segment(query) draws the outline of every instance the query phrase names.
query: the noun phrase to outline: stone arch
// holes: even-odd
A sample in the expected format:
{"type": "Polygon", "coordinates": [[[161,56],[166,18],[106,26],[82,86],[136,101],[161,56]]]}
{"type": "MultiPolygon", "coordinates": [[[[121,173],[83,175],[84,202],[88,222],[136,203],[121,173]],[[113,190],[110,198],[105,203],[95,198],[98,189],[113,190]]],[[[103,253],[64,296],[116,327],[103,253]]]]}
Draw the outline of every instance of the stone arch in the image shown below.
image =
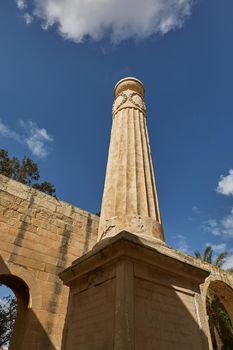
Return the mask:
{"type": "Polygon", "coordinates": [[[10,288],[14,293],[16,297],[17,303],[17,314],[14,327],[12,336],[10,342],[10,349],[20,349],[20,345],[23,341],[25,333],[25,326],[27,321],[27,317],[29,304],[29,289],[26,283],[22,280],[16,276],[9,274],[0,274],[0,283],[5,285],[10,288]]]}
{"type": "Polygon", "coordinates": [[[204,284],[203,292],[204,300],[206,300],[207,294],[210,289],[218,296],[221,301],[228,312],[229,315],[232,323],[233,323],[233,284],[225,280],[226,279],[217,278],[210,276],[206,281],[205,286],[204,284]]]}
{"type": "MultiPolygon", "coordinates": [[[[17,265],[13,263],[6,264],[6,262],[4,262],[4,264],[2,259],[0,259],[0,280],[2,275],[7,275],[18,278],[24,283],[28,286],[29,292],[29,301],[28,306],[29,308],[33,308],[35,310],[40,310],[42,307],[42,295],[40,286],[37,280],[31,272],[26,268],[19,265],[17,265]]],[[[9,281],[11,280],[9,277],[9,281]]]]}
{"type": "MultiPolygon", "coordinates": [[[[202,290],[203,302],[204,302],[206,311],[207,319],[209,319],[207,308],[207,300],[209,296],[215,297],[217,301],[221,303],[227,312],[228,315],[230,319],[232,326],[233,324],[233,284],[224,277],[220,276],[215,276],[211,275],[206,281],[204,285],[202,290]]],[[[209,334],[210,350],[213,347],[211,338],[210,329],[209,330],[209,334]]]]}
{"type": "Polygon", "coordinates": [[[28,331],[30,328],[32,318],[31,316],[36,310],[40,310],[42,306],[42,297],[40,292],[40,288],[36,280],[32,274],[25,268],[21,266],[13,264],[7,264],[0,258],[0,284],[3,284],[10,288],[14,293],[16,297],[17,301],[17,315],[14,327],[10,345],[10,350],[23,350],[25,347],[24,343],[28,343],[28,339],[29,335],[28,331]]]}

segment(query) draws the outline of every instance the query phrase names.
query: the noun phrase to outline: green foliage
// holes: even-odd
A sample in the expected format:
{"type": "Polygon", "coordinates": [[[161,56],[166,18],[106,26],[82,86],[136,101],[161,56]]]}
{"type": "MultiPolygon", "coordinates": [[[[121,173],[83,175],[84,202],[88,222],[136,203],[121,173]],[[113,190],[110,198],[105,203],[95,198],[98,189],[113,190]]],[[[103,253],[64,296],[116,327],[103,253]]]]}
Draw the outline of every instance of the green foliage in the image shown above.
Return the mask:
{"type": "Polygon", "coordinates": [[[215,266],[219,267],[220,268],[221,268],[225,261],[228,254],[227,252],[223,252],[219,254],[215,261],[215,266]]]}
{"type": "Polygon", "coordinates": [[[219,298],[215,295],[211,298],[210,294],[207,298],[207,313],[209,317],[209,324],[212,342],[213,346],[213,350],[219,350],[218,344],[221,343],[221,350],[233,350],[233,330],[231,321],[229,316],[224,306],[221,302],[219,298]]]}
{"type": "Polygon", "coordinates": [[[203,260],[211,264],[212,263],[212,259],[213,251],[211,246],[210,246],[206,247],[206,248],[203,255],[203,260]]]}
{"type": "Polygon", "coordinates": [[[7,151],[3,149],[0,149],[0,174],[4,175],[15,180],[32,187],[45,193],[50,195],[55,196],[56,189],[55,189],[54,185],[46,181],[42,183],[37,182],[40,177],[40,173],[38,167],[39,166],[28,157],[24,157],[21,161],[15,157],[10,158],[7,151]]]}
{"type": "Polygon", "coordinates": [[[8,345],[10,341],[13,330],[14,325],[17,314],[17,303],[16,298],[12,295],[8,295],[10,296],[5,297],[2,299],[0,299],[0,349],[3,349],[3,347],[8,345]]]}
{"type": "MultiPolygon", "coordinates": [[[[211,337],[213,348],[213,350],[220,350],[220,343],[221,345],[221,350],[233,350],[233,330],[230,318],[224,306],[216,295],[212,296],[209,291],[206,302],[207,309],[207,313],[209,317],[209,325],[211,337]]],[[[213,250],[211,246],[208,246],[203,253],[203,256],[199,251],[195,251],[194,254],[196,258],[214,265],[217,267],[221,268],[225,261],[228,254],[227,252],[223,252],[218,255],[213,262],[213,250]]],[[[228,270],[228,272],[233,272],[233,268],[228,270]]]]}
{"type": "Polygon", "coordinates": [[[56,191],[55,187],[49,182],[46,181],[40,184],[33,184],[32,187],[45,193],[50,195],[54,195],[56,191]]]}
{"type": "Polygon", "coordinates": [[[213,250],[211,246],[207,246],[203,254],[203,256],[199,251],[195,251],[194,254],[196,258],[208,263],[211,264],[215,265],[217,267],[221,268],[223,265],[225,261],[228,254],[227,252],[223,252],[219,254],[215,260],[214,262],[213,259],[213,250]]]}

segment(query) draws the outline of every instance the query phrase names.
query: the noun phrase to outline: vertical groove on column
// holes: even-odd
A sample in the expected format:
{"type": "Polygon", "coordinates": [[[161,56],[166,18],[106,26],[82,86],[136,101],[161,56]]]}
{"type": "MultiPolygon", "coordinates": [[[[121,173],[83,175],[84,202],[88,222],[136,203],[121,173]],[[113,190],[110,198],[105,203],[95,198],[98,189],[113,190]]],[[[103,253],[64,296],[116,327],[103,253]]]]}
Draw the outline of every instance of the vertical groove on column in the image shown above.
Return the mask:
{"type": "Polygon", "coordinates": [[[124,112],[124,117],[126,121],[125,126],[125,148],[124,146],[122,150],[123,160],[123,168],[124,176],[123,180],[124,180],[122,188],[123,192],[122,191],[122,196],[124,199],[124,205],[122,209],[121,215],[126,215],[127,209],[127,200],[128,186],[127,188],[128,182],[128,176],[129,176],[128,172],[129,168],[128,161],[128,156],[129,136],[129,117],[127,109],[125,109],[124,112]]]}
{"type": "Polygon", "coordinates": [[[153,196],[155,205],[155,209],[156,219],[160,224],[161,222],[161,218],[159,204],[157,192],[156,188],[156,184],[154,172],[153,167],[151,150],[150,145],[148,131],[145,120],[144,121],[144,125],[146,138],[147,150],[149,159],[150,167],[151,178],[152,182],[153,196]]]}
{"type": "Polygon", "coordinates": [[[127,156],[127,161],[128,159],[127,166],[127,199],[126,214],[130,214],[136,215],[137,213],[137,202],[136,181],[136,173],[135,156],[136,158],[135,151],[135,143],[134,122],[134,109],[129,109],[127,115],[128,113],[128,125],[127,123],[128,131],[128,135],[127,156]]]}
{"type": "Polygon", "coordinates": [[[147,186],[148,205],[149,207],[149,216],[155,218],[156,216],[155,209],[155,205],[153,192],[153,182],[151,178],[151,175],[149,157],[146,137],[145,122],[143,115],[141,119],[140,117],[141,132],[142,136],[143,147],[145,163],[145,174],[147,186]]]}
{"type": "Polygon", "coordinates": [[[122,213],[122,215],[126,215],[127,213],[127,209],[129,197],[128,195],[129,189],[129,171],[130,163],[129,165],[130,160],[129,155],[129,118],[130,118],[128,110],[126,108],[125,112],[125,116],[124,116],[126,120],[125,126],[126,124],[125,130],[126,138],[125,142],[126,144],[126,148],[124,153],[125,161],[125,169],[124,167],[126,180],[124,191],[123,194],[125,197],[125,209],[122,213]]]}
{"type": "Polygon", "coordinates": [[[118,160],[115,161],[118,163],[118,177],[116,189],[116,205],[115,214],[116,216],[120,216],[125,214],[126,198],[126,187],[127,165],[127,155],[125,151],[126,147],[127,137],[127,129],[125,121],[126,116],[127,118],[126,112],[125,110],[121,110],[118,116],[116,117],[119,118],[120,124],[119,129],[120,127],[120,134],[121,134],[119,147],[118,160]]]}
{"type": "Polygon", "coordinates": [[[139,214],[140,214],[140,204],[138,198],[138,192],[140,188],[140,186],[138,180],[138,164],[137,160],[138,156],[138,146],[136,128],[136,116],[135,109],[132,109],[133,124],[134,138],[135,156],[134,160],[135,164],[135,186],[136,204],[136,213],[139,214]]]}
{"type": "Polygon", "coordinates": [[[145,160],[146,158],[145,165],[146,163],[145,170],[145,174],[148,192],[147,190],[148,197],[149,213],[150,218],[151,217],[156,217],[154,205],[153,189],[153,185],[151,177],[150,164],[149,160],[148,147],[146,137],[145,122],[145,118],[141,118],[140,120],[141,124],[141,129],[143,142],[144,156],[145,160]]]}
{"type": "MultiPolygon", "coordinates": [[[[116,189],[114,199],[114,215],[116,215],[117,211],[117,207],[118,189],[119,184],[120,178],[119,180],[120,174],[119,163],[121,151],[121,146],[123,135],[122,133],[118,133],[119,134],[118,141],[117,145],[115,145],[117,149],[117,153],[114,161],[115,173],[117,174],[116,179],[116,183],[115,187],[116,189]],[[116,170],[117,167],[117,172],[116,170]]],[[[121,127],[122,117],[120,112],[115,118],[118,124],[118,129],[119,131],[121,127]]],[[[117,133],[117,128],[116,130],[115,128],[115,133],[117,133]]]]}
{"type": "Polygon", "coordinates": [[[116,142],[116,134],[113,132],[114,128],[115,121],[114,119],[113,123],[110,141],[109,156],[109,160],[107,165],[106,174],[105,187],[106,189],[104,194],[107,205],[102,208],[101,209],[101,213],[104,217],[108,217],[111,213],[110,210],[111,206],[109,206],[109,198],[115,198],[115,188],[114,177],[112,176],[114,163],[113,165],[113,163],[115,150],[114,150],[116,142]]]}
{"type": "MultiPolygon", "coordinates": [[[[145,187],[145,192],[147,207],[147,211],[146,215],[149,217],[151,216],[150,211],[150,205],[148,195],[148,190],[147,173],[147,169],[145,157],[145,153],[143,135],[143,131],[142,127],[141,118],[145,118],[143,117],[145,116],[141,115],[140,111],[137,111],[138,117],[139,128],[141,139],[141,148],[142,154],[143,170],[143,175],[145,187]]],[[[140,214],[141,216],[141,213],[140,214]]]]}

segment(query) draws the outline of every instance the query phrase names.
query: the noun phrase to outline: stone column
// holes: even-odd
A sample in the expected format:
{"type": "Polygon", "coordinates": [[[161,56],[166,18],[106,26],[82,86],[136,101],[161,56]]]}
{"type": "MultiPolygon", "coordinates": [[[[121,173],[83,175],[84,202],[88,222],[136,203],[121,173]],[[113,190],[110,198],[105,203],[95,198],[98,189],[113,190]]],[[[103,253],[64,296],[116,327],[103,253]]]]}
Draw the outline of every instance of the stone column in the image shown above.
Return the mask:
{"type": "Polygon", "coordinates": [[[153,167],[146,122],[146,109],[144,101],[144,88],[142,83],[138,80],[134,78],[126,78],[119,81],[115,88],[115,99],[113,105],[112,115],[113,119],[108,160],[102,204],[98,238],[98,240],[115,235],[124,230],[150,240],[158,239],[164,241],[158,199],[155,182],[153,167]]]}
{"type": "Polygon", "coordinates": [[[163,243],[163,236],[147,131],[144,100],[144,89],[141,82],[133,78],[120,80],[115,89],[115,101],[113,107],[113,123],[99,230],[99,242],[87,253],[72,263],[72,265],[60,274],[61,279],[70,289],[68,310],[64,330],[62,350],[150,350],[154,349],[167,350],[185,350],[189,349],[202,350],[209,349],[206,334],[206,320],[199,316],[204,312],[200,300],[200,285],[210,273],[200,267],[200,263],[191,257],[175,251],[163,243]]]}

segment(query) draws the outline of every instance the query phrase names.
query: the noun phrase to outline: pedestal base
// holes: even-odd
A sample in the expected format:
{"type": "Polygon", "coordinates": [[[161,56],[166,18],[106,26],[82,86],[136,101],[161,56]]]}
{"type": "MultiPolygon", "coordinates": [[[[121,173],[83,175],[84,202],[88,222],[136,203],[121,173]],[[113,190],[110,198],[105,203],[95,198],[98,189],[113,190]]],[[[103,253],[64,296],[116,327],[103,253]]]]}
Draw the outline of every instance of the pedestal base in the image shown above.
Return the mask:
{"type": "Polygon", "coordinates": [[[70,287],[69,303],[63,338],[63,350],[153,350],[208,350],[206,323],[203,307],[201,302],[199,285],[203,283],[209,272],[184,261],[184,256],[167,247],[160,245],[152,247],[145,244],[135,236],[126,232],[122,232],[116,236],[102,241],[95,246],[92,251],[75,261],[70,268],[66,269],[60,276],[66,285],[70,287]]]}

